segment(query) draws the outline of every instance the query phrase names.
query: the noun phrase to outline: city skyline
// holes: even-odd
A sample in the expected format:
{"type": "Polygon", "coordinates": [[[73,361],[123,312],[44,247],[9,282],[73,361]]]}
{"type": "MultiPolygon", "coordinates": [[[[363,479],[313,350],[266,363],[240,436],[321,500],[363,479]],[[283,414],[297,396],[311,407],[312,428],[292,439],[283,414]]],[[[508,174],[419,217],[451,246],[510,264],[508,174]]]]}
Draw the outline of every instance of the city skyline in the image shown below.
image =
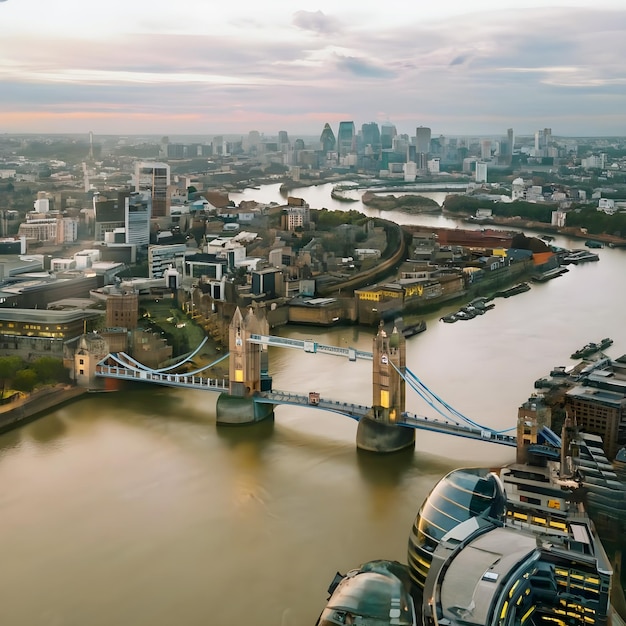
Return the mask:
{"type": "Polygon", "coordinates": [[[130,5],[117,0],[107,2],[96,17],[77,2],[63,7],[41,1],[0,0],[0,82],[3,94],[0,104],[0,133],[191,134],[241,134],[253,129],[272,136],[284,128],[291,134],[319,135],[327,121],[336,132],[340,121],[353,120],[358,129],[367,122],[392,122],[400,133],[414,135],[416,126],[427,126],[437,134],[504,134],[512,126],[520,136],[548,126],[558,135],[583,136],[624,135],[626,126],[622,105],[626,80],[620,61],[626,53],[626,8],[620,0],[602,0],[589,9],[583,0],[556,1],[548,8],[536,0],[496,3],[491,0],[478,0],[470,6],[456,2],[391,11],[384,5],[369,6],[349,0],[337,7],[325,0],[295,4],[279,0],[264,2],[263,10],[242,15],[240,8],[207,6],[198,0],[184,0],[155,9],[141,0],[130,5]]]}

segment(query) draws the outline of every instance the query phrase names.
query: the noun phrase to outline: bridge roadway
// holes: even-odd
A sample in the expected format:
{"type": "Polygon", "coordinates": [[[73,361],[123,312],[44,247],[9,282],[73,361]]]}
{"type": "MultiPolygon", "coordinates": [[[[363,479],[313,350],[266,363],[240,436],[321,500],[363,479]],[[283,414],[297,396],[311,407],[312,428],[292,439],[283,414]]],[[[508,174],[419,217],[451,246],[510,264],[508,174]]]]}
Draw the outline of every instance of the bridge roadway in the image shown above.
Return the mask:
{"type": "Polygon", "coordinates": [[[189,374],[163,373],[118,365],[109,365],[100,363],[96,367],[96,376],[120,379],[123,380],[132,380],[162,384],[169,386],[209,390],[219,392],[229,392],[229,386],[228,381],[224,379],[213,379],[189,374]]]}
{"type": "Polygon", "coordinates": [[[281,337],[255,334],[251,334],[248,339],[249,343],[271,346],[300,349],[310,353],[314,353],[329,354],[335,356],[343,356],[352,361],[359,359],[369,360],[373,360],[373,353],[353,348],[346,348],[321,344],[311,340],[300,340],[281,337]]]}
{"type": "MultiPolygon", "coordinates": [[[[516,447],[517,443],[516,437],[495,432],[458,424],[444,420],[419,416],[405,412],[394,424],[412,428],[490,442],[511,447],[516,447]]],[[[315,404],[310,403],[308,396],[288,392],[276,391],[267,391],[254,395],[254,401],[261,403],[294,405],[325,410],[343,414],[357,421],[371,412],[371,407],[320,398],[315,404]]]]}

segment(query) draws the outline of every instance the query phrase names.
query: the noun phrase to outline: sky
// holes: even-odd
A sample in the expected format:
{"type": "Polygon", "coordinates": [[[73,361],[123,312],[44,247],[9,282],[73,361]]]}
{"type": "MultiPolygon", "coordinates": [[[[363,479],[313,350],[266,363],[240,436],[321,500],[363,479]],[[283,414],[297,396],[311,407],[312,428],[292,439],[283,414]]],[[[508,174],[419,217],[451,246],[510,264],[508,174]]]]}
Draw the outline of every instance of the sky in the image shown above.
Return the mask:
{"type": "Polygon", "coordinates": [[[353,120],[358,129],[366,122],[392,122],[400,133],[414,135],[416,126],[430,126],[434,135],[502,135],[511,126],[520,136],[548,126],[556,136],[626,135],[626,0],[456,0],[389,2],[366,0],[274,0],[229,2],[213,0],[103,0],[99,3],[74,0],[0,0],[0,133],[72,133],[180,135],[245,134],[254,129],[270,137],[285,129],[291,137],[319,134],[327,121],[336,132],[340,120],[353,120]]]}

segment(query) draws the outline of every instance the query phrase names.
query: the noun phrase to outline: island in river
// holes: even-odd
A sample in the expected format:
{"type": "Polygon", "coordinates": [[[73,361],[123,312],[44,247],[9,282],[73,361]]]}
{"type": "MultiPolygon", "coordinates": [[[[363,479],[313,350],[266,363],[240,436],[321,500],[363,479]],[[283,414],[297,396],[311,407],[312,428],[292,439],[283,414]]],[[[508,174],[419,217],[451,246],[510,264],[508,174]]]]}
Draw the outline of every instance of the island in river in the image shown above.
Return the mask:
{"type": "Polygon", "coordinates": [[[369,191],[362,195],[362,203],[369,207],[384,211],[389,210],[398,210],[410,213],[435,212],[440,212],[441,208],[438,203],[431,199],[423,196],[410,194],[397,197],[393,195],[380,196],[373,192],[369,191]]]}

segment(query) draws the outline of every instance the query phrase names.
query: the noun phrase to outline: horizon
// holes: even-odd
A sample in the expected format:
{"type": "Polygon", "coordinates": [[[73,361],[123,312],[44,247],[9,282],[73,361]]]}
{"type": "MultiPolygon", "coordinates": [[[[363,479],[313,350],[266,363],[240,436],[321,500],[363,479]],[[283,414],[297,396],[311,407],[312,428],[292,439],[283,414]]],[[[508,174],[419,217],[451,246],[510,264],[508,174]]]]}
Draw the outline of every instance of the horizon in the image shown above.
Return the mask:
{"type": "MultiPolygon", "coordinates": [[[[113,139],[136,138],[150,140],[160,143],[164,137],[171,143],[189,140],[199,141],[197,140],[210,141],[216,137],[222,137],[226,140],[246,140],[250,132],[257,130],[251,129],[244,132],[237,132],[169,133],[165,132],[143,133],[97,133],[90,131],[62,132],[6,132],[0,133],[0,138],[25,137],[42,137],[83,139],[88,143],[92,134],[95,142],[98,138],[113,139]]],[[[477,140],[506,138],[506,131],[501,133],[444,133],[432,133],[432,138],[456,138],[477,140]]],[[[592,135],[570,134],[560,134],[552,133],[552,139],[573,140],[605,140],[626,139],[626,130],[623,134],[592,135]]],[[[290,142],[296,139],[313,140],[319,139],[319,134],[301,133],[295,133],[285,128],[269,133],[260,132],[261,140],[276,140],[280,131],[287,131],[290,142]]],[[[534,140],[534,131],[516,133],[513,125],[514,139],[534,140]]],[[[361,131],[355,122],[356,132],[361,131]]],[[[403,134],[398,129],[398,135],[403,134]]]]}
{"type": "Polygon", "coordinates": [[[626,132],[626,118],[623,109],[626,81],[621,61],[626,55],[626,6],[622,0],[599,0],[590,8],[585,0],[553,0],[548,8],[541,0],[476,1],[469,7],[459,0],[392,11],[383,5],[365,6],[356,0],[289,3],[284,0],[268,0],[261,8],[242,13],[240,7],[225,5],[208,7],[200,0],[184,0],[157,8],[143,0],[132,3],[108,0],[95,20],[80,2],[64,10],[44,0],[0,0],[0,79],[4,93],[0,109],[0,133],[21,134],[169,135],[245,135],[251,130],[274,135],[281,129],[298,128],[297,134],[317,136],[327,121],[334,129],[342,119],[393,123],[400,133],[413,134],[417,125],[432,128],[434,135],[465,136],[498,136],[517,126],[521,137],[548,126],[556,136],[612,137],[626,132]],[[205,128],[222,128],[218,133],[206,133],[205,128]]]}

